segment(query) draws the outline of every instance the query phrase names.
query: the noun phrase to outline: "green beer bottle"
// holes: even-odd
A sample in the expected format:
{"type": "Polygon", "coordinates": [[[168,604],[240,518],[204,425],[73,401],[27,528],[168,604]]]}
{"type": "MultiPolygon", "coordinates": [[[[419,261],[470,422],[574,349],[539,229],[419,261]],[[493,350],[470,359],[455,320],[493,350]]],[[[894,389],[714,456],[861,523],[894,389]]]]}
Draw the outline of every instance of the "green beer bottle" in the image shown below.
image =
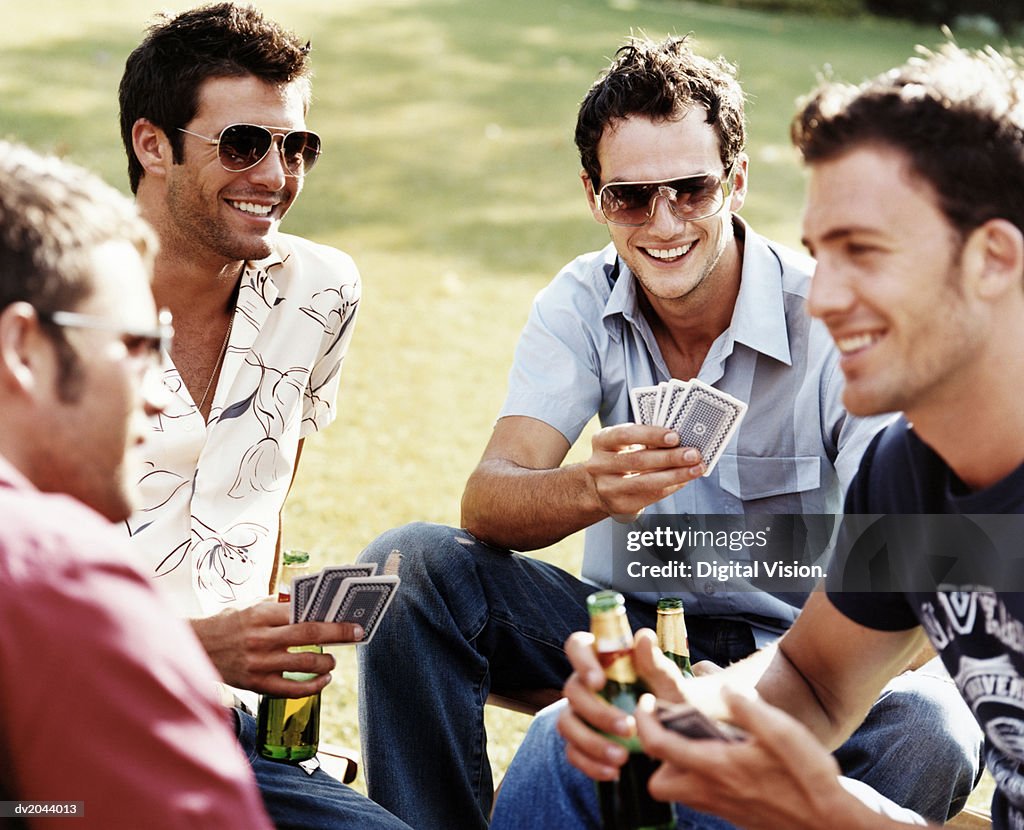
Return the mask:
{"type": "Polygon", "coordinates": [[[678,665],[684,676],[693,677],[689,648],[682,598],[664,597],[657,602],[657,638],[660,649],[666,656],[678,665]]]}
{"type": "MultiPolygon", "coordinates": [[[[607,736],[626,746],[630,753],[617,781],[597,782],[597,792],[603,830],[674,830],[676,823],[672,805],[654,800],[647,788],[648,780],[659,763],[644,754],[637,738],[624,739],[617,736],[607,736]]],[[[596,654],[606,674],[606,682],[600,693],[608,702],[628,713],[634,712],[639,697],[646,690],[638,680],[632,661],[633,636],[626,615],[623,595],[613,591],[602,591],[590,595],[587,601],[596,654]]]]}
{"type": "MultiPolygon", "coordinates": [[[[262,757],[283,762],[299,763],[315,756],[318,746],[321,697],[319,692],[311,696],[300,698],[279,698],[264,694],[260,699],[257,721],[257,747],[262,757]]],[[[309,554],[304,551],[289,550],[283,553],[281,573],[278,585],[278,601],[288,603],[291,599],[291,583],[293,578],[310,573],[309,554]]],[[[285,672],[284,677],[295,680],[311,680],[316,675],[297,672],[285,672]]],[[[292,652],[303,651],[322,652],[320,644],[290,648],[292,652]]]]}

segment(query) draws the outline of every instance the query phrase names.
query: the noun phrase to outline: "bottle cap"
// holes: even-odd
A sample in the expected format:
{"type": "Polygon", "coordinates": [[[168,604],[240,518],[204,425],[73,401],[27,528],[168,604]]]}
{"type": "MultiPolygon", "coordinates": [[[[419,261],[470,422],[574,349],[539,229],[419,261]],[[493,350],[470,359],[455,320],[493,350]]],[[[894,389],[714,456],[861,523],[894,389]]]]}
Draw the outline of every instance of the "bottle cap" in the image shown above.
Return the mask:
{"type": "Polygon", "coordinates": [[[622,594],[616,591],[610,590],[604,590],[592,594],[587,597],[587,602],[588,610],[591,615],[600,614],[617,611],[620,608],[624,610],[625,600],[622,594]]]}
{"type": "Polygon", "coordinates": [[[310,556],[308,552],[302,550],[292,549],[283,552],[283,565],[292,565],[305,564],[309,562],[310,556]]]}

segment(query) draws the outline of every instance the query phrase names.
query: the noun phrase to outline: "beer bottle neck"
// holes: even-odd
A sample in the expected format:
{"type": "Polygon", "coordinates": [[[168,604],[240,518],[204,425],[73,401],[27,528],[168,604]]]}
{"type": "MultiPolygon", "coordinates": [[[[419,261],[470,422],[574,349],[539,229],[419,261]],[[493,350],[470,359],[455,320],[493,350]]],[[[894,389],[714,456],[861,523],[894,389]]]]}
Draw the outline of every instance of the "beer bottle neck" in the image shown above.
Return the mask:
{"type": "Polygon", "coordinates": [[[684,615],[682,609],[662,609],[658,608],[657,633],[659,646],[663,653],[675,662],[685,674],[692,674],[688,641],[684,615]]]}
{"type": "Polygon", "coordinates": [[[591,631],[595,638],[595,651],[608,680],[627,685],[636,683],[637,679],[632,660],[633,638],[626,615],[623,610],[618,609],[607,612],[593,613],[591,617],[591,631]]]}

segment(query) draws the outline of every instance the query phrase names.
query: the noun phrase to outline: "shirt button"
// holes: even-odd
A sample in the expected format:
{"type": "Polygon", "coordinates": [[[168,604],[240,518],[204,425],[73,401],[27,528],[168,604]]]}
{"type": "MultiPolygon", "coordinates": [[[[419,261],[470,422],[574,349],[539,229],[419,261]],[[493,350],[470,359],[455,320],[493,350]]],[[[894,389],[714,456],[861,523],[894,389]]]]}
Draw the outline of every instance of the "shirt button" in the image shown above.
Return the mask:
{"type": "Polygon", "coordinates": [[[704,593],[710,596],[715,594],[715,586],[710,583],[705,583],[703,589],[704,593]]]}

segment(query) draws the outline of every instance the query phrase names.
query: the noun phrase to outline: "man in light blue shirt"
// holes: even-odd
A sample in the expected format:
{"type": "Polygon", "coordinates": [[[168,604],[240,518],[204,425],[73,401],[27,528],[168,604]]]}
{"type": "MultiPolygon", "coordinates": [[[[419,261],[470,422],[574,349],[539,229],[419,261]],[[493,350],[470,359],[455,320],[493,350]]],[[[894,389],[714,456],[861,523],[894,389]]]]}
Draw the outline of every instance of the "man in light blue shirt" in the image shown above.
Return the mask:
{"type": "MultiPolygon", "coordinates": [[[[763,513],[793,517],[841,513],[843,493],[870,438],[882,424],[850,417],[842,407],[840,360],[825,329],[803,310],[814,263],[758,236],[737,217],[747,191],[743,96],[730,65],[694,56],[683,37],[659,44],[632,39],[582,103],[575,136],[583,164],[582,181],[595,220],[607,226],[612,241],[604,250],[574,259],[537,298],[516,352],[505,405],[462,500],[464,530],[421,524],[393,530],[374,542],[360,559],[382,563],[393,548],[402,551],[401,588],[372,642],[360,650],[360,712],[370,796],[416,828],[483,828],[488,824],[493,786],[487,759],[482,707],[489,693],[561,686],[570,671],[562,649],[567,633],[589,627],[584,598],[599,584],[624,590],[633,627],[653,625],[658,590],[680,595],[678,584],[638,585],[618,566],[619,533],[728,514],[741,523],[763,513]],[[745,419],[709,476],[699,453],[663,427],[631,423],[629,389],[671,379],[699,379],[750,404],[745,419]],[[587,528],[583,579],[516,552],[541,548],[587,528]],[[584,463],[563,465],[569,448],[595,413],[603,424],[584,463]]],[[[979,733],[949,681],[912,675],[877,703],[866,725],[838,754],[843,769],[901,804],[941,820],[967,797],[978,768],[979,733]],[[936,765],[926,780],[885,759],[924,752],[908,744],[925,739],[936,765]],[[912,716],[933,725],[925,738],[907,727],[912,716]]],[[[805,590],[724,590],[721,582],[704,580],[683,594],[693,656],[723,665],[737,660],[789,626],[806,596],[805,590]]],[[[543,801],[525,824],[516,816],[554,773],[529,766],[545,756],[520,753],[515,794],[506,779],[502,800],[517,804],[506,826],[542,826],[543,801]]],[[[526,742],[557,740],[549,713],[536,719],[526,742]]]]}
{"type": "MultiPolygon", "coordinates": [[[[840,401],[842,382],[837,353],[824,326],[807,315],[804,305],[814,261],[756,235],[738,216],[732,215],[732,233],[742,252],[741,276],[729,326],[713,339],[696,378],[749,403],[747,414],[716,467],[665,498],[645,506],[636,528],[657,528],[665,518],[682,515],[761,514],[833,515],[842,512],[842,497],[867,443],[886,419],[860,419],[849,416],[840,401]]],[[[640,285],[618,254],[614,243],[603,250],[576,258],[539,295],[519,342],[501,418],[529,418],[558,431],[571,445],[596,412],[605,426],[631,422],[629,389],[653,385],[672,377],[644,309],[640,285]]],[[[768,593],[719,591],[714,581],[704,580],[684,595],[687,616],[733,616],[780,634],[794,619],[804,596],[780,598],[768,593]]],[[[620,541],[621,527],[608,517],[587,528],[582,577],[593,584],[613,587],[653,603],[658,597],[636,591],[639,584],[614,567],[611,552],[620,541]]],[[[479,538],[491,538],[470,523],[469,528],[479,538]]],[[[673,596],[682,593],[677,586],[664,585],[673,596]]],[[[479,522],[488,522],[485,508],[479,522]]],[[[467,487],[467,501],[475,495],[467,487]]]]}

